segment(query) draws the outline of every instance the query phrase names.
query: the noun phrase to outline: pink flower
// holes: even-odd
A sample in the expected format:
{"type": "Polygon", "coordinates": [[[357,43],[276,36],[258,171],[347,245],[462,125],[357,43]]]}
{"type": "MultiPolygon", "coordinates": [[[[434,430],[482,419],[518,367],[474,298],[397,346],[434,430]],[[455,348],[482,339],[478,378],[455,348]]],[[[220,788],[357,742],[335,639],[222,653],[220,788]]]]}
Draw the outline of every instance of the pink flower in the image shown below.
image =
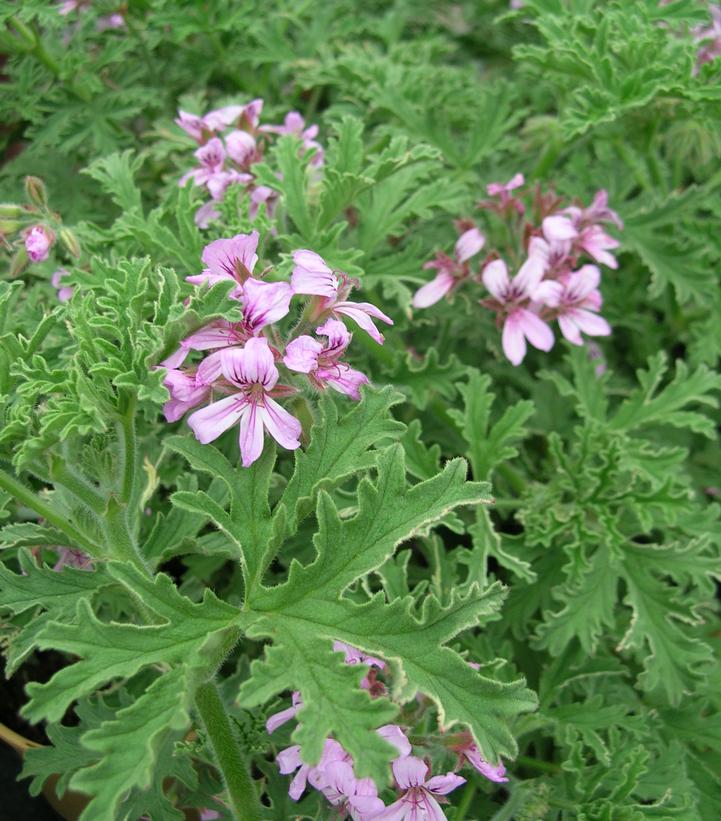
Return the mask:
{"type": "Polygon", "coordinates": [[[288,368],[295,371],[308,374],[315,385],[321,390],[329,385],[336,390],[347,395],[356,400],[360,399],[359,386],[370,382],[366,376],[340,360],[351,340],[351,335],[342,322],[329,318],[324,324],[316,329],[316,333],[328,337],[328,341],[325,345],[307,335],[300,336],[287,345],[283,361],[288,368]]]}
{"type": "Polygon", "coordinates": [[[497,765],[492,765],[483,758],[470,732],[463,732],[454,737],[453,743],[449,744],[449,748],[459,755],[459,763],[464,758],[480,773],[490,780],[499,783],[503,783],[508,781],[505,768],[502,762],[497,765]]]}
{"type": "Polygon", "coordinates": [[[216,133],[233,124],[237,125],[242,122],[255,130],[257,126],[263,101],[258,99],[244,105],[233,105],[214,110],[202,117],[179,110],[179,116],[175,121],[186,133],[198,142],[203,142],[212,137],[216,133]]]}
{"type": "Polygon", "coordinates": [[[194,376],[176,369],[168,369],[162,384],[170,391],[171,399],[163,405],[163,412],[168,422],[174,422],[180,419],[188,410],[207,401],[211,394],[211,388],[207,385],[197,383],[194,376]]]}
{"type": "MultiPolygon", "coordinates": [[[[288,314],[293,293],[290,284],[286,282],[271,283],[249,278],[245,281],[240,298],[243,303],[243,316],[241,322],[233,323],[223,319],[213,322],[181,341],[179,349],[160,364],[167,368],[177,368],[184,362],[190,351],[217,350],[244,344],[246,340],[259,334],[264,327],[277,321],[288,314]]],[[[196,379],[204,384],[210,384],[221,375],[220,356],[213,354],[205,359],[199,366],[196,379]]]]}
{"type": "Polygon", "coordinates": [[[384,661],[366,654],[350,645],[340,641],[334,641],[333,646],[334,652],[344,652],[344,660],[346,664],[364,664],[377,667],[380,669],[385,669],[386,665],[384,661]]]}
{"type": "Polygon", "coordinates": [[[194,217],[194,221],[197,227],[203,229],[207,228],[210,223],[220,218],[221,214],[217,209],[214,202],[211,200],[200,207],[194,217]]]}
{"type": "Polygon", "coordinates": [[[53,233],[43,225],[35,225],[28,230],[25,234],[24,239],[25,248],[30,261],[35,263],[45,261],[49,255],[49,250],[53,243],[55,238],[53,233]]]}
{"type": "Polygon", "coordinates": [[[225,137],[225,143],[227,152],[231,159],[241,167],[246,169],[252,164],[260,160],[261,156],[258,150],[255,138],[246,131],[236,130],[225,137]]]}
{"type": "Polygon", "coordinates": [[[330,316],[337,319],[339,315],[350,317],[379,344],[383,344],[383,337],[373,323],[371,316],[392,326],[393,321],[376,307],[369,303],[356,303],[345,300],[354,285],[346,274],[331,270],[319,255],[310,250],[297,250],[292,253],[295,264],[291,278],[291,286],[296,294],[306,294],[321,297],[313,314],[314,319],[321,320],[330,316]]]}
{"type": "Polygon", "coordinates": [[[544,351],[550,350],[554,343],[553,333],[546,323],[535,313],[528,306],[544,274],[544,262],[539,256],[530,256],[513,279],[509,280],[506,264],[503,260],[494,260],[484,268],[482,277],[485,285],[495,299],[482,303],[498,312],[499,318],[503,318],[502,344],[505,355],[515,365],[520,365],[526,353],[526,340],[535,347],[544,351]]]}
{"type": "MultiPolygon", "coordinates": [[[[575,236],[570,238],[574,240],[574,249],[589,254],[593,259],[614,269],[618,267],[617,260],[607,251],[619,247],[619,242],[605,232],[599,222],[612,222],[618,229],[623,229],[623,222],[615,212],[608,207],[608,196],[606,190],[600,190],[596,194],[590,207],[583,209],[573,205],[565,209],[562,214],[547,219],[559,221],[565,220],[571,223],[575,236]]],[[[544,220],[544,233],[546,233],[546,220],[544,220]]]]}
{"type": "Polygon", "coordinates": [[[436,776],[427,780],[428,767],[422,760],[413,756],[397,758],[392,764],[394,776],[398,785],[405,792],[398,800],[375,817],[387,821],[441,821],[445,818],[438,801],[444,801],[444,796],[464,783],[467,780],[449,771],[445,776],[436,776]]]}
{"type": "Polygon", "coordinates": [[[61,303],[70,299],[74,291],[73,286],[65,286],[61,284],[63,279],[69,276],[69,272],[63,268],[59,268],[52,274],[51,283],[57,290],[57,298],[61,303]]]}
{"type": "Polygon", "coordinates": [[[289,794],[292,799],[297,801],[305,790],[309,780],[312,787],[319,788],[323,783],[323,770],[334,761],[351,762],[351,758],[341,745],[333,739],[329,738],[325,742],[321,758],[317,765],[310,765],[303,763],[300,754],[300,745],[295,745],[285,749],[277,755],[276,760],[281,774],[289,774],[297,770],[296,774],[289,787],[289,794]]]}
{"type": "Polygon", "coordinates": [[[271,735],[276,729],[294,718],[303,705],[301,695],[299,691],[292,692],[292,706],[286,709],[269,716],[266,722],[266,731],[271,735]]]}
{"type": "Polygon", "coordinates": [[[206,185],[214,177],[223,174],[226,154],[222,141],[215,136],[193,153],[198,160],[201,166],[184,174],[178,182],[181,187],[191,178],[195,185],[206,185]]]}
{"type": "Polygon", "coordinates": [[[262,126],[259,130],[280,135],[294,135],[302,140],[304,150],[316,150],[311,162],[312,166],[319,166],[323,165],[324,159],[324,154],[322,146],[315,139],[318,133],[318,125],[313,125],[306,128],[304,119],[300,113],[296,111],[291,111],[286,115],[282,126],[262,126]]]}
{"type": "Polygon", "coordinates": [[[81,570],[93,570],[93,559],[82,551],[74,548],[60,547],[58,559],[52,569],[56,572],[59,572],[66,566],[81,570]]]}
{"type": "Polygon", "coordinates": [[[506,183],[491,183],[487,185],[486,190],[488,195],[494,197],[499,197],[499,202],[498,207],[502,210],[506,210],[509,206],[516,209],[518,213],[523,214],[525,210],[524,204],[510,193],[525,184],[525,179],[523,173],[517,173],[506,183]]]}
{"type": "Polygon", "coordinates": [[[109,15],[104,15],[98,18],[96,24],[96,28],[98,32],[108,30],[124,28],[125,22],[123,15],[117,12],[109,15]]]}
{"type": "Polygon", "coordinates": [[[248,234],[239,234],[229,239],[219,239],[209,244],[204,248],[201,258],[206,267],[201,274],[186,277],[186,281],[199,285],[204,284],[213,285],[217,282],[231,280],[238,283],[238,287],[231,292],[232,297],[239,298],[243,291],[242,284],[251,277],[258,258],[256,251],[259,237],[257,230],[248,234]]]}
{"type": "Polygon", "coordinates": [[[582,332],[592,336],[605,336],[611,334],[611,328],[605,319],[597,314],[603,302],[598,287],[601,275],[597,265],[585,265],[576,272],[567,275],[560,280],[542,282],[535,292],[534,298],[555,310],[562,334],[570,342],[577,345],[583,344],[582,332]]]}
{"type": "Polygon", "coordinates": [[[220,368],[225,379],[240,391],[192,414],[187,422],[202,444],[211,442],[236,423],[240,423],[239,443],[243,466],[247,467],[257,460],[263,450],[264,428],[282,447],[293,450],[300,446],[299,438],[301,431],[301,423],[271,398],[271,393],[276,387],[279,376],[267,339],[260,337],[253,337],[247,341],[242,349],[234,348],[222,351],[220,359],[220,368]]]}
{"type": "Polygon", "coordinates": [[[469,276],[470,270],[467,264],[468,260],[480,252],[485,243],[485,236],[476,228],[471,228],[463,232],[455,244],[453,259],[441,252],[437,253],[434,259],[424,264],[423,269],[434,269],[439,272],[434,279],[419,289],[413,297],[412,304],[414,308],[426,308],[436,303],[450,292],[469,276]]]}
{"type": "Polygon", "coordinates": [[[402,757],[410,755],[412,751],[412,747],[406,735],[398,725],[388,724],[390,725],[384,725],[376,730],[378,734],[391,744],[396,747],[400,756],[402,757]]]}
{"type": "Polygon", "coordinates": [[[269,218],[272,218],[275,212],[279,196],[278,192],[267,186],[260,185],[254,187],[250,193],[250,203],[248,213],[251,220],[255,220],[261,205],[265,204],[266,213],[269,218]]]}

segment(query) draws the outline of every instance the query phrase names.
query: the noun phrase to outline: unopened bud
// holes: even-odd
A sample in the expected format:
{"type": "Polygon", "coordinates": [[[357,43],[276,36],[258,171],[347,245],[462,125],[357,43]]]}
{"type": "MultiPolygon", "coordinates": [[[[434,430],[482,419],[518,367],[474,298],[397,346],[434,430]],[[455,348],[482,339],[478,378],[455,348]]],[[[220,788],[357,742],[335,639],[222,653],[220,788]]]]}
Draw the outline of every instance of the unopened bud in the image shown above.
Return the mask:
{"type": "Polygon", "coordinates": [[[16,253],[12,260],[10,267],[9,274],[11,278],[19,276],[28,265],[28,256],[25,247],[21,246],[16,253]]]}
{"type": "Polygon", "coordinates": [[[24,238],[25,248],[28,258],[33,262],[40,262],[44,261],[48,258],[50,249],[55,241],[55,234],[43,225],[36,225],[25,232],[24,238]]]}
{"type": "Polygon", "coordinates": [[[19,221],[11,219],[7,219],[0,216],[0,234],[12,234],[19,230],[23,225],[23,223],[19,221]]]}
{"type": "Polygon", "coordinates": [[[71,255],[77,258],[80,256],[81,250],[79,242],[74,232],[68,228],[64,227],[59,230],[59,240],[71,255]]]}
{"type": "Polygon", "coordinates": [[[26,212],[22,206],[12,203],[0,203],[0,218],[15,218],[22,217],[26,212]]]}
{"type": "Polygon", "coordinates": [[[26,193],[30,201],[35,205],[45,208],[48,202],[47,191],[44,183],[40,178],[33,176],[27,176],[25,179],[25,187],[26,193]]]}

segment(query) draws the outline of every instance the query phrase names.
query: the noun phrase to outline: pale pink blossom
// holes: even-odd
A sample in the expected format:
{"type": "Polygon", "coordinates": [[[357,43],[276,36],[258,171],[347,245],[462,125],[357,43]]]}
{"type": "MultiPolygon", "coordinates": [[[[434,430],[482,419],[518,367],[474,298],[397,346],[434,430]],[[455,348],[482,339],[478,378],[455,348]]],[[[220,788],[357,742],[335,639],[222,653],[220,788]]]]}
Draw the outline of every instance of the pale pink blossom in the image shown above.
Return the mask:
{"type": "Polygon", "coordinates": [[[60,572],[65,567],[69,567],[80,570],[93,570],[93,559],[82,551],[76,548],[60,547],[58,559],[52,569],[56,572],[60,572]]]}
{"type": "Polygon", "coordinates": [[[171,399],[163,405],[163,412],[168,422],[174,422],[180,419],[189,410],[207,401],[211,394],[211,388],[207,385],[197,383],[194,375],[175,369],[168,369],[162,384],[169,390],[171,399]]]}
{"type": "Polygon", "coordinates": [[[412,751],[412,747],[406,735],[398,725],[391,724],[384,725],[376,730],[377,734],[382,737],[396,748],[401,757],[410,755],[412,751]]]}
{"type": "Polygon", "coordinates": [[[292,694],[292,702],[291,707],[273,714],[266,720],[266,731],[271,735],[276,729],[294,718],[303,705],[300,691],[294,691],[292,694]]]}
{"type": "Polygon", "coordinates": [[[35,263],[44,261],[48,258],[50,249],[53,243],[55,238],[53,233],[43,225],[34,225],[24,234],[24,243],[27,254],[31,262],[35,263]]]}
{"type": "Polygon", "coordinates": [[[70,275],[68,271],[63,268],[59,268],[52,274],[51,283],[57,290],[57,297],[60,302],[64,302],[70,299],[74,291],[73,286],[63,285],[61,281],[70,275]]]}
{"type": "Polygon", "coordinates": [[[360,399],[360,386],[369,382],[365,374],[352,368],[341,359],[352,338],[342,322],[329,318],[324,324],[316,329],[317,334],[328,337],[328,341],[324,344],[306,335],[300,336],[288,343],[283,360],[285,365],[292,370],[307,374],[316,387],[322,389],[329,385],[336,390],[347,395],[356,400],[360,399]]]}
{"type": "Polygon", "coordinates": [[[366,654],[362,651],[341,641],[334,641],[332,649],[336,652],[344,652],[344,662],[351,665],[358,664],[364,664],[377,667],[380,669],[385,669],[386,665],[384,661],[375,657],[366,654]]]}
{"type": "Polygon", "coordinates": [[[557,281],[546,281],[540,284],[533,295],[535,299],[554,309],[563,336],[572,343],[578,345],[583,344],[582,333],[592,336],[605,336],[611,334],[611,328],[605,319],[598,314],[602,303],[601,293],[598,289],[601,273],[596,265],[585,265],[576,272],[569,274],[557,281]]]}
{"type": "Polygon", "coordinates": [[[198,142],[202,142],[214,136],[216,132],[221,131],[227,127],[238,124],[242,122],[252,128],[257,127],[259,115],[262,108],[263,100],[254,100],[246,105],[233,105],[214,110],[201,117],[179,109],[179,115],[175,122],[190,136],[198,142]]]}
{"type": "Polygon", "coordinates": [[[554,220],[569,220],[576,234],[573,238],[574,251],[587,253],[596,261],[614,269],[618,267],[617,260],[608,251],[619,247],[619,242],[604,231],[600,223],[605,222],[614,224],[618,229],[623,229],[623,223],[617,213],[608,207],[608,193],[604,190],[600,190],[596,194],[591,205],[586,208],[571,206],[563,210],[562,215],[548,218],[554,220]]]}
{"type": "Polygon", "coordinates": [[[374,817],[386,821],[442,821],[445,817],[439,802],[445,802],[444,796],[465,783],[465,779],[451,772],[427,779],[428,767],[422,760],[413,756],[396,758],[392,765],[394,776],[399,788],[404,791],[399,799],[374,817]]]}
{"type": "Polygon", "coordinates": [[[475,227],[463,232],[457,241],[454,250],[454,257],[452,258],[441,252],[437,253],[434,259],[424,264],[423,269],[434,269],[438,271],[436,277],[418,290],[413,297],[412,304],[414,308],[425,308],[431,306],[447,295],[469,276],[470,270],[467,261],[479,253],[485,244],[485,236],[475,227]]]}
{"type": "Polygon", "coordinates": [[[248,132],[240,130],[236,130],[225,136],[225,144],[227,152],[231,159],[240,167],[246,169],[254,163],[259,161],[261,157],[255,138],[248,132]]]}
{"type": "MultiPolygon", "coordinates": [[[[224,319],[217,320],[204,327],[182,340],[178,349],[160,364],[167,368],[178,368],[185,360],[191,351],[219,350],[244,344],[249,338],[259,335],[263,328],[281,319],[288,314],[293,293],[290,284],[286,282],[265,282],[249,277],[242,286],[243,289],[239,297],[243,304],[243,313],[241,321],[234,323],[224,319]]],[[[198,368],[196,379],[203,384],[209,384],[219,377],[221,372],[220,357],[219,353],[207,357],[198,368]]]]}
{"type": "Polygon", "coordinates": [[[300,745],[294,745],[281,751],[276,757],[280,773],[285,775],[296,772],[288,791],[291,798],[297,801],[305,790],[308,782],[316,789],[323,784],[323,770],[334,761],[352,762],[351,757],[338,742],[328,737],[324,743],[323,751],[318,764],[314,765],[305,764],[300,757],[300,745]]]}
{"type": "Polygon", "coordinates": [[[255,220],[261,205],[265,205],[265,212],[268,218],[273,218],[278,203],[279,193],[270,187],[262,185],[258,185],[253,187],[250,193],[250,203],[248,213],[251,220],[255,220]]]}
{"type": "Polygon", "coordinates": [[[259,236],[257,231],[253,231],[249,234],[240,234],[228,239],[219,239],[210,243],[204,248],[201,258],[206,267],[201,274],[186,277],[187,281],[197,285],[205,284],[213,285],[218,282],[230,280],[236,282],[237,286],[229,295],[237,299],[242,295],[244,282],[251,277],[255,266],[258,260],[257,251],[259,236]]]}
{"type": "Polygon", "coordinates": [[[528,307],[544,274],[544,261],[536,256],[530,256],[513,279],[509,279],[507,267],[503,260],[492,261],[484,269],[482,277],[486,287],[492,295],[493,299],[482,302],[488,307],[497,311],[499,320],[503,324],[502,344],[505,355],[515,365],[520,365],[526,353],[526,340],[535,347],[544,351],[550,350],[555,342],[552,331],[539,315],[528,307]]]}
{"type": "Polygon", "coordinates": [[[392,326],[393,321],[375,306],[369,303],[354,303],[346,299],[352,288],[354,283],[346,274],[332,270],[319,255],[311,251],[303,249],[292,253],[295,264],[291,278],[291,285],[296,294],[314,295],[320,297],[313,313],[313,319],[322,320],[332,317],[347,316],[355,322],[379,344],[383,344],[383,337],[374,324],[372,318],[378,319],[392,326]]]}
{"type": "Polygon", "coordinates": [[[464,759],[479,772],[485,777],[494,782],[503,783],[509,780],[506,774],[505,767],[501,761],[496,765],[489,763],[481,754],[470,732],[464,732],[454,736],[452,744],[448,747],[459,756],[459,763],[464,759]]]}
{"type": "Polygon", "coordinates": [[[220,218],[221,214],[216,207],[214,201],[211,200],[200,207],[196,212],[194,217],[194,221],[197,227],[203,229],[207,228],[210,223],[220,218]]]}
{"type": "Polygon", "coordinates": [[[199,162],[199,167],[184,174],[179,181],[181,188],[188,180],[192,179],[195,185],[204,186],[215,176],[223,174],[226,154],[223,142],[215,136],[195,151],[194,155],[199,162]]]}
{"type": "Polygon", "coordinates": [[[239,442],[243,466],[248,467],[261,455],[264,439],[264,428],[282,447],[293,450],[300,446],[301,423],[270,397],[280,377],[271,350],[266,339],[262,337],[251,337],[242,349],[234,348],[222,351],[220,358],[220,367],[223,377],[239,391],[194,413],[188,418],[188,423],[199,441],[204,444],[211,442],[236,423],[240,423],[239,442]]]}

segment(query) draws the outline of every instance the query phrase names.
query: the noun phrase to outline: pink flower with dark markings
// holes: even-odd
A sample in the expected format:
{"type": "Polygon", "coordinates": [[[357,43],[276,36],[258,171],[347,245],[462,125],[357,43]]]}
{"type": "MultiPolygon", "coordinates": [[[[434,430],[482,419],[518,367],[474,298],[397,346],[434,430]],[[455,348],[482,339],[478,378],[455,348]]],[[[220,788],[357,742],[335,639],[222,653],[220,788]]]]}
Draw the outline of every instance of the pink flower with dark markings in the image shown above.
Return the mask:
{"type": "Polygon", "coordinates": [[[481,303],[497,312],[499,322],[503,325],[502,338],[502,347],[507,358],[515,365],[520,365],[526,353],[526,340],[535,347],[546,352],[553,348],[554,338],[551,329],[530,306],[544,273],[544,260],[538,256],[530,256],[513,279],[509,279],[507,267],[503,260],[495,260],[485,266],[482,277],[483,281],[493,298],[481,303]]]}
{"type": "Polygon", "coordinates": [[[397,758],[392,765],[394,776],[399,788],[404,791],[399,799],[374,817],[386,821],[441,821],[445,817],[439,802],[446,802],[445,795],[465,783],[465,779],[451,772],[427,779],[428,767],[422,760],[413,756],[397,758]]]}
{"type": "Polygon", "coordinates": [[[283,387],[277,385],[279,376],[271,350],[266,339],[261,337],[251,337],[242,349],[234,348],[222,351],[220,357],[220,370],[227,381],[237,392],[193,413],[187,420],[196,437],[203,444],[213,441],[236,423],[240,423],[239,442],[243,466],[248,467],[262,454],[265,429],[282,447],[292,450],[300,446],[301,423],[272,398],[273,393],[284,393],[283,387]]]}
{"type": "Polygon", "coordinates": [[[255,138],[248,132],[239,130],[235,130],[225,137],[225,144],[227,152],[231,159],[240,167],[247,170],[252,164],[259,161],[262,157],[257,145],[255,138]]]}
{"type": "Polygon", "coordinates": [[[434,269],[438,272],[435,278],[418,290],[413,297],[412,304],[414,308],[425,308],[431,306],[450,293],[470,275],[470,269],[467,263],[471,258],[479,253],[485,244],[485,237],[477,228],[473,227],[463,232],[455,244],[453,259],[442,252],[437,253],[434,259],[424,264],[423,269],[434,269]]]}
{"type": "Polygon", "coordinates": [[[192,179],[195,185],[204,186],[215,177],[223,174],[226,154],[222,140],[214,137],[195,151],[194,155],[199,162],[199,167],[188,172],[181,177],[178,184],[182,187],[188,180],[192,179]]]}
{"type": "Polygon", "coordinates": [[[35,263],[44,261],[48,258],[50,249],[55,239],[54,234],[43,225],[34,225],[24,234],[24,243],[27,254],[31,262],[35,263]]]}
{"type": "Polygon", "coordinates": [[[315,330],[317,334],[328,337],[328,341],[324,344],[306,335],[300,336],[287,344],[283,361],[289,369],[302,373],[306,373],[317,388],[323,389],[328,385],[356,400],[360,399],[359,389],[362,384],[368,384],[369,380],[363,373],[352,368],[341,359],[352,338],[343,323],[337,320],[330,319],[315,330]]]}
{"type": "Polygon", "coordinates": [[[196,285],[206,284],[213,285],[218,282],[230,280],[236,282],[237,286],[229,295],[234,298],[241,298],[243,291],[243,283],[252,276],[254,268],[258,260],[257,249],[259,236],[257,231],[253,231],[249,234],[239,234],[229,239],[219,239],[209,244],[204,248],[201,258],[206,267],[201,274],[186,277],[186,281],[196,285]]]}
{"type": "Polygon", "coordinates": [[[296,294],[314,295],[319,297],[311,318],[318,321],[333,317],[346,316],[352,319],[378,343],[383,345],[383,337],[373,323],[372,318],[380,320],[392,326],[393,321],[375,306],[369,303],[357,303],[346,300],[355,283],[346,274],[332,270],[319,255],[312,251],[302,249],[293,252],[294,267],[291,278],[291,286],[296,294]]]}
{"type": "Polygon", "coordinates": [[[611,334],[611,328],[607,321],[598,314],[602,304],[602,298],[598,287],[600,282],[601,274],[597,266],[589,264],[557,281],[546,281],[541,283],[534,293],[534,299],[554,309],[563,336],[572,343],[578,345],[583,344],[582,333],[592,336],[605,336],[611,334]]]}
{"type": "MultiPolygon", "coordinates": [[[[288,314],[293,293],[291,286],[286,282],[265,282],[250,277],[244,281],[239,299],[243,302],[243,313],[241,321],[235,323],[222,319],[213,322],[181,341],[179,348],[160,364],[167,368],[178,368],[185,360],[191,351],[219,350],[244,344],[246,340],[259,335],[263,328],[283,318],[288,314]]],[[[210,384],[221,374],[220,353],[212,354],[203,361],[198,368],[196,379],[199,383],[210,384]]]]}
{"type": "Polygon", "coordinates": [[[491,781],[498,783],[504,783],[508,781],[505,768],[502,762],[496,765],[491,764],[483,757],[474,741],[471,733],[466,731],[458,734],[449,739],[449,748],[459,756],[459,766],[464,759],[480,773],[491,781]]]}

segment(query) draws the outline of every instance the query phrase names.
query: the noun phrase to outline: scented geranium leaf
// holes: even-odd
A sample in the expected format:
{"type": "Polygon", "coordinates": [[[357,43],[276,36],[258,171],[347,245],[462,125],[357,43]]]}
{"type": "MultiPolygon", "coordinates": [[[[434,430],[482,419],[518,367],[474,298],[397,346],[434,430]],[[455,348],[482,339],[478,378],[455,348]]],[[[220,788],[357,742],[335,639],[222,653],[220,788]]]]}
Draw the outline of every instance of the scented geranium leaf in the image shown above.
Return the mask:
{"type": "Polygon", "coordinates": [[[618,596],[619,568],[612,565],[610,549],[603,544],[594,554],[588,568],[577,583],[568,587],[555,588],[554,597],[564,605],[560,611],[544,613],[544,621],[538,628],[539,646],[547,648],[552,655],[559,655],[573,639],[577,637],[586,653],[593,654],[605,628],[613,628],[615,621],[615,611],[618,596]]]}
{"type": "Polygon", "coordinates": [[[118,711],[116,717],[85,733],[81,740],[84,746],[99,756],[98,762],[77,772],[71,779],[70,786],[91,795],[92,799],[80,817],[84,821],[114,821],[119,805],[128,791],[135,788],[146,789],[151,785],[158,749],[169,735],[176,734],[186,728],[190,721],[188,710],[189,693],[185,669],[180,666],[158,677],[134,703],[118,711]]]}
{"type": "MultiPolygon", "coordinates": [[[[165,441],[168,446],[185,457],[193,468],[208,473],[218,481],[224,482],[229,492],[230,507],[227,513],[221,503],[202,491],[180,491],[171,497],[173,504],[188,512],[209,518],[229,538],[229,547],[236,551],[236,557],[242,561],[245,577],[247,594],[251,595],[260,583],[266,567],[266,558],[273,528],[268,499],[270,482],[275,461],[275,449],[267,445],[260,458],[249,468],[243,468],[239,465],[234,466],[213,446],[200,444],[197,440],[188,437],[174,436],[165,441]]],[[[282,513],[277,519],[282,525],[282,513]]]]}
{"type": "Polygon", "coordinates": [[[643,662],[645,671],[638,680],[645,690],[652,691],[662,690],[670,703],[676,705],[686,693],[693,692],[707,677],[714,660],[711,648],[701,640],[689,634],[684,624],[695,624],[698,619],[683,602],[682,594],[655,576],[653,562],[635,553],[626,553],[623,562],[625,582],[628,590],[625,602],[633,611],[633,619],[618,649],[635,651],[643,662]]]}
{"type": "Polygon", "coordinates": [[[488,557],[492,557],[501,565],[515,574],[518,578],[530,583],[535,581],[537,577],[529,561],[523,558],[523,544],[495,530],[488,509],[479,507],[476,511],[476,521],[468,526],[467,530],[472,539],[472,547],[470,551],[464,550],[459,557],[459,561],[468,566],[468,581],[485,582],[488,557]]]}
{"type": "Polygon", "coordinates": [[[421,440],[421,424],[419,419],[413,419],[400,439],[404,448],[407,470],[413,476],[422,480],[428,479],[437,474],[440,468],[441,449],[437,443],[427,447],[421,440]]]}
{"type": "Polygon", "coordinates": [[[307,449],[296,451],[296,466],[276,510],[277,517],[281,507],[285,508],[287,519],[283,533],[288,536],[295,532],[298,524],[313,508],[318,492],[322,489],[329,489],[346,477],[369,468],[375,464],[378,454],[375,448],[381,443],[394,439],[404,430],[404,426],[390,417],[390,408],[402,401],[402,396],[389,386],[379,390],[363,390],[361,401],[340,419],[336,402],[327,390],[320,398],[320,417],[311,430],[311,442],[307,449]]]}
{"type": "Polygon", "coordinates": [[[575,400],[575,406],[578,413],[582,418],[602,422],[606,419],[608,403],[607,395],[605,389],[609,377],[605,374],[598,375],[595,371],[595,366],[587,355],[585,349],[577,346],[572,346],[565,360],[570,364],[573,376],[572,382],[556,370],[550,371],[541,371],[540,377],[552,382],[563,397],[575,400]]]}
{"type": "Polygon", "coordinates": [[[203,649],[231,627],[239,614],[235,608],[220,601],[207,589],[202,602],[196,604],[181,595],[168,576],[161,574],[151,578],[128,564],[113,562],[107,564],[108,573],[157,616],[161,623],[148,625],[106,623],[99,620],[85,598],[78,602],[75,623],[49,622],[38,638],[37,645],[42,649],[54,648],[78,656],[79,660],[55,674],[46,684],[31,683],[28,688],[31,699],[22,712],[33,722],[45,717],[52,721],[58,720],[72,701],[92,692],[105,682],[131,676],[147,665],[178,662],[192,663],[198,660],[203,649]]]}
{"type": "Polygon", "coordinates": [[[74,569],[66,566],[59,572],[38,565],[27,556],[20,554],[20,563],[24,575],[17,575],[0,563],[0,599],[2,606],[16,615],[35,610],[21,619],[15,619],[12,625],[16,630],[9,635],[5,651],[6,663],[6,675],[11,676],[36,648],[37,638],[47,623],[53,620],[74,622],[77,604],[82,599],[92,597],[95,592],[114,581],[101,566],[92,571],[74,569]]]}
{"type": "Polygon", "coordinates": [[[435,393],[448,400],[455,398],[458,381],[466,374],[467,368],[454,354],[444,363],[439,362],[439,354],[435,348],[430,348],[424,360],[409,353],[405,359],[398,359],[393,369],[388,372],[388,378],[396,387],[404,392],[418,409],[423,410],[435,393]]]}
{"type": "Polygon", "coordinates": [[[42,545],[63,545],[68,539],[67,535],[57,529],[28,522],[13,522],[0,529],[0,549],[15,547],[42,545]]]}
{"type": "Polygon", "coordinates": [[[86,174],[99,182],[105,191],[111,195],[114,202],[125,212],[142,208],[141,195],[134,178],[143,161],[141,157],[133,157],[132,150],[127,150],[121,153],[114,153],[97,159],[81,172],[86,174]]]}
{"type": "Polygon", "coordinates": [[[676,362],[676,372],[672,381],[664,387],[659,386],[667,370],[666,354],[660,353],[648,359],[648,370],[639,370],[637,374],[640,385],[622,404],[609,424],[612,430],[632,431],[649,424],[665,424],[680,428],[686,428],[710,438],[714,437],[715,427],[713,421],[697,411],[684,410],[689,404],[701,404],[714,408],[718,408],[718,399],[712,394],[721,390],[721,375],[712,371],[702,364],[692,373],[681,359],[676,362]]]}
{"type": "Polygon", "coordinates": [[[472,467],[474,478],[479,481],[488,480],[494,465],[510,460],[519,454],[515,444],[527,434],[525,424],[535,411],[531,401],[521,401],[507,408],[499,419],[492,426],[490,422],[491,409],[496,396],[490,391],[491,379],[486,375],[481,375],[476,369],[469,369],[467,381],[458,385],[465,407],[463,412],[455,410],[448,411],[458,424],[469,446],[468,456],[472,467]]]}
{"type": "Polygon", "coordinates": [[[488,502],[488,484],[466,482],[467,464],[459,459],[448,462],[441,474],[411,487],[406,486],[404,449],[399,443],[384,450],[378,458],[378,476],[375,484],[366,478],[358,485],[358,513],[351,519],[341,519],[335,506],[328,494],[321,492],[317,512],[319,528],[314,540],[318,555],[311,564],[304,566],[294,560],[291,564],[288,581],[265,592],[257,607],[261,610],[283,608],[312,592],[322,595],[338,596],[354,581],[379,567],[394,551],[397,545],[417,534],[427,532],[429,527],[455,508],[464,505],[488,502]]]}

